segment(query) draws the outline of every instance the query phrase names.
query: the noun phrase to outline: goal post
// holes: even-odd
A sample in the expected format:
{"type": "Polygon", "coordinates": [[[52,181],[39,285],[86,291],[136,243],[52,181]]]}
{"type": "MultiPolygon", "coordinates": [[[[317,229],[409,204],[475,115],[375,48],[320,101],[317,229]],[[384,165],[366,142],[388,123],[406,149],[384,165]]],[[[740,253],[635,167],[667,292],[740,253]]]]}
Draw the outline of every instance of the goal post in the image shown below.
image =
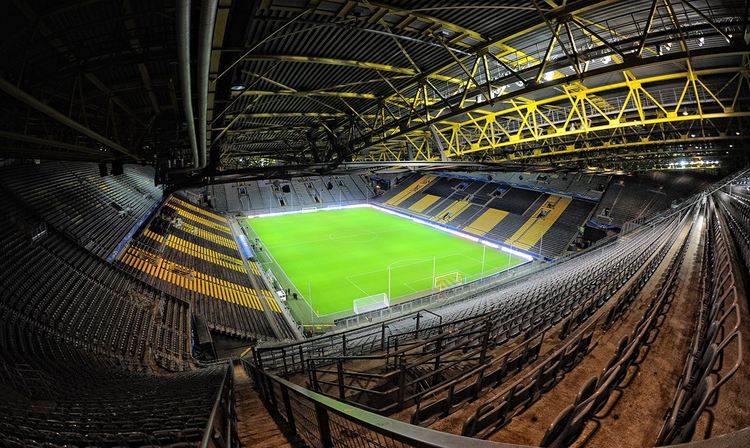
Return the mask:
{"type": "Polygon", "coordinates": [[[458,271],[452,272],[435,276],[434,281],[433,288],[440,290],[454,286],[463,284],[465,276],[463,272],[458,271]]]}
{"type": "Polygon", "coordinates": [[[364,297],[353,300],[353,310],[355,314],[360,314],[380,309],[386,308],[390,306],[390,301],[386,293],[381,293],[364,297]]]}

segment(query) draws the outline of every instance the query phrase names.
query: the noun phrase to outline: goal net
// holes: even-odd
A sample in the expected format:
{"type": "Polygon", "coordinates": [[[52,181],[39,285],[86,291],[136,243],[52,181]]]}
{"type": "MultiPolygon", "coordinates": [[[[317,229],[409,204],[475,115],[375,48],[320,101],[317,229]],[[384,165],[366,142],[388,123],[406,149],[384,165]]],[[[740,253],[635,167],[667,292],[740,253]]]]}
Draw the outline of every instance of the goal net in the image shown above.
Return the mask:
{"type": "Polygon", "coordinates": [[[386,308],[391,304],[386,293],[381,293],[353,300],[353,309],[355,314],[359,314],[384,308],[386,308]]]}
{"type": "Polygon", "coordinates": [[[443,274],[435,277],[433,287],[440,290],[454,286],[464,284],[464,274],[461,272],[452,272],[450,273],[443,274]]]}

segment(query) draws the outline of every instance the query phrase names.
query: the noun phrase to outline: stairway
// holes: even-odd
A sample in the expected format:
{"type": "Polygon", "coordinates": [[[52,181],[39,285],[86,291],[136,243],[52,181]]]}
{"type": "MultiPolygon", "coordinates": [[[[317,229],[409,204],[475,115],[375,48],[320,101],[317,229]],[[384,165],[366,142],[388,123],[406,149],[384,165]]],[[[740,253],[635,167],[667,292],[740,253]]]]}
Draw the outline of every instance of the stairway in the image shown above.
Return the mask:
{"type": "Polygon", "coordinates": [[[236,410],[238,418],[238,433],[243,447],[250,448],[260,448],[293,447],[287,439],[266,409],[261,399],[252,387],[251,381],[242,367],[237,364],[234,368],[234,383],[236,398],[236,410]]]}

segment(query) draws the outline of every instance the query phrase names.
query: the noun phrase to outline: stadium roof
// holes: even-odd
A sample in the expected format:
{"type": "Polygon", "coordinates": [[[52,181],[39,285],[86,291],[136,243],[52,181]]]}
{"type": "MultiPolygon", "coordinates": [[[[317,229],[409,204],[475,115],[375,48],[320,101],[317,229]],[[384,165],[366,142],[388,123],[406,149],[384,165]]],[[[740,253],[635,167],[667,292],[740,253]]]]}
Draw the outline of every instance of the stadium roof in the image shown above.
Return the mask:
{"type": "Polygon", "coordinates": [[[573,169],[664,167],[684,157],[727,160],[737,158],[748,128],[748,14],[745,2],[682,0],[521,1],[335,0],[215,0],[166,2],[145,0],[56,2],[14,0],[3,9],[0,152],[7,157],[158,161],[162,168],[189,167],[169,175],[201,179],[226,173],[270,173],[288,166],[329,170],[335,167],[460,161],[465,163],[550,166],[573,169]]]}

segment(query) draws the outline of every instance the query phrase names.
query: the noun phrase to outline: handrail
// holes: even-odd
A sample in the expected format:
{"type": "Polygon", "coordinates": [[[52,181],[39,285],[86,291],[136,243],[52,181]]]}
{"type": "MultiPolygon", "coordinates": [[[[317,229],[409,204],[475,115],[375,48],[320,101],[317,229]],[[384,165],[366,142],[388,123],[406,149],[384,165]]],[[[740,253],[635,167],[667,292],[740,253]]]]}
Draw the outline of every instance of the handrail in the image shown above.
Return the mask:
{"type": "MultiPolygon", "coordinates": [[[[296,431],[310,446],[335,446],[330,429],[332,413],[338,419],[342,419],[385,437],[409,446],[417,446],[431,448],[453,448],[457,447],[476,448],[532,448],[528,446],[493,442],[465,437],[424,428],[382,416],[344,403],[312,391],[267,372],[263,371],[244,359],[240,359],[244,366],[254,380],[262,398],[267,402],[274,391],[265,388],[277,386],[281,389],[280,394],[288,404],[293,401],[287,399],[290,392],[296,395],[295,402],[301,399],[311,402],[318,418],[311,421],[327,428],[319,427],[320,442],[313,443],[303,431],[296,431]]],[[[287,408],[286,415],[280,415],[290,426],[294,425],[294,411],[287,408]],[[292,415],[292,422],[288,421],[292,415]]],[[[281,413],[278,407],[269,407],[274,411],[281,413]]],[[[354,433],[350,426],[346,427],[354,433]]],[[[359,435],[367,437],[364,433],[359,435]]]]}
{"type": "Polygon", "coordinates": [[[203,432],[203,436],[200,443],[200,448],[228,448],[239,446],[238,438],[236,435],[236,420],[234,404],[234,389],[232,364],[231,361],[227,363],[227,369],[219,387],[207,422],[203,432]],[[223,416],[223,422],[218,422],[223,425],[222,432],[223,434],[222,443],[217,443],[212,437],[222,402],[225,402],[226,409],[223,416]]]}
{"type": "MultiPolygon", "coordinates": [[[[432,448],[534,448],[527,445],[517,445],[471,438],[432,430],[382,416],[341,402],[285,380],[273,374],[266,372],[244,359],[239,359],[253,381],[254,386],[270,411],[294,433],[310,446],[334,447],[339,446],[351,446],[354,438],[358,441],[357,446],[368,447],[397,445],[432,448]],[[297,418],[304,418],[305,425],[297,425],[297,418]],[[345,441],[336,437],[346,436],[345,441]],[[331,431],[333,425],[338,431],[331,431]]],[[[750,446],[750,427],[730,434],[726,434],[715,438],[676,445],[671,448],[731,448],[741,446],[750,446]]]]}

